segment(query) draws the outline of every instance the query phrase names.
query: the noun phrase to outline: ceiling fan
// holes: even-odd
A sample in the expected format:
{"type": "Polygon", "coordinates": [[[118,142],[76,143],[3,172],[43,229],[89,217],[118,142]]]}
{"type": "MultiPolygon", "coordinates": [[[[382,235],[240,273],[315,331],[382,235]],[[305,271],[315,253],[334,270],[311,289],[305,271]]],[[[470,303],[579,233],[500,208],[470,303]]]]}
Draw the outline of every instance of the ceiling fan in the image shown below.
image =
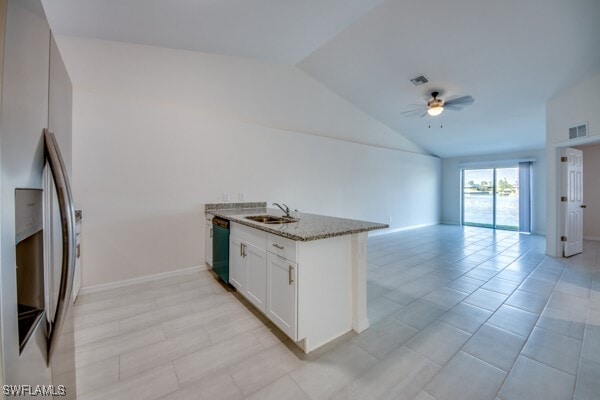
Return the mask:
{"type": "Polygon", "coordinates": [[[453,110],[457,111],[462,109],[464,107],[470,105],[474,102],[474,98],[471,96],[464,96],[454,99],[446,101],[438,98],[440,93],[434,90],[431,94],[432,98],[428,101],[426,105],[419,105],[415,104],[416,108],[401,112],[404,117],[417,117],[421,118],[427,115],[434,116],[440,115],[445,110],[453,110]]]}

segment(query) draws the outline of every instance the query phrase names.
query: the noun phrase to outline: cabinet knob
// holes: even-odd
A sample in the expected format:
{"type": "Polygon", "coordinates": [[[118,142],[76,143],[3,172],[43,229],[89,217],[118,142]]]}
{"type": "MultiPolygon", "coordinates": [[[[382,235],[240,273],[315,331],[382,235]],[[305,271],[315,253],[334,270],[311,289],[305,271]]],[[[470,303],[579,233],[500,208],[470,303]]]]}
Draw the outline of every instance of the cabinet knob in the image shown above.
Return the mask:
{"type": "Polygon", "coordinates": [[[292,285],[294,283],[293,272],[294,267],[291,265],[289,265],[288,269],[288,273],[289,285],[292,285]]]}
{"type": "Polygon", "coordinates": [[[280,245],[276,243],[274,243],[273,246],[276,247],[276,248],[281,250],[284,249],[284,246],[280,245]]]}

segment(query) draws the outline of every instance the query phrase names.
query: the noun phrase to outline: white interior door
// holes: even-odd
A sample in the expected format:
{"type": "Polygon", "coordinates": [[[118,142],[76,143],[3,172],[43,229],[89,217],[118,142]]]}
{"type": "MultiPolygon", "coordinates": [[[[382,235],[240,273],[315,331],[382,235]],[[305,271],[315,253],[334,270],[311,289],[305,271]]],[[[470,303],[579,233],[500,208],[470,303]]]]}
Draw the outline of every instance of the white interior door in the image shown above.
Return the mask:
{"type": "Polygon", "coordinates": [[[572,148],[566,148],[564,155],[566,162],[563,162],[564,186],[564,191],[562,201],[565,218],[564,221],[564,246],[563,255],[567,257],[583,252],[583,207],[583,185],[582,181],[583,167],[583,151],[572,148]]]}

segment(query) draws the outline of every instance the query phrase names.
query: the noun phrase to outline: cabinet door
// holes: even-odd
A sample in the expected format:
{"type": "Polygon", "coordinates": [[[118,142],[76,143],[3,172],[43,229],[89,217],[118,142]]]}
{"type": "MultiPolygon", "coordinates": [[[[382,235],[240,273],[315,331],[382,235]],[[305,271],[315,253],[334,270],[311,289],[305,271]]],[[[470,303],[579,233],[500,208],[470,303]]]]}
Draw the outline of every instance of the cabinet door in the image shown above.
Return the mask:
{"type": "Polygon", "coordinates": [[[247,277],[246,261],[243,255],[243,249],[244,245],[240,239],[234,236],[230,236],[229,268],[229,283],[233,285],[240,293],[244,293],[246,289],[247,277]]]}
{"type": "Polygon", "coordinates": [[[205,226],[205,261],[207,265],[212,267],[213,262],[212,259],[212,252],[213,254],[212,245],[213,229],[212,222],[207,220],[205,226]]]}
{"type": "Polygon", "coordinates": [[[247,284],[245,296],[251,303],[262,312],[266,314],[266,300],[267,268],[266,251],[250,244],[244,242],[245,246],[244,251],[247,269],[247,284]]]}
{"type": "MultiPolygon", "coordinates": [[[[4,35],[0,47],[4,46],[1,84],[0,133],[0,219],[1,289],[2,299],[0,303],[0,325],[2,329],[2,343],[3,383],[41,385],[52,384],[51,372],[59,370],[46,367],[47,355],[45,321],[41,322],[33,331],[21,354],[19,348],[15,237],[15,188],[42,188],[43,183],[42,172],[45,162],[42,129],[47,127],[48,115],[49,44],[50,32],[41,1],[12,0],[1,4],[0,17],[4,35]]],[[[61,375],[61,383],[68,384],[67,390],[75,392],[75,386],[70,386],[71,378],[64,380],[61,375]]],[[[66,352],[58,358],[70,359],[71,354],[66,352]]],[[[61,336],[73,336],[67,328],[61,336]]],[[[61,371],[72,371],[74,362],[69,368],[62,367],[61,371]]]]}
{"type": "Polygon", "coordinates": [[[296,294],[297,280],[297,264],[289,261],[272,253],[268,253],[267,258],[267,317],[293,340],[297,341],[297,298],[296,294]]]}

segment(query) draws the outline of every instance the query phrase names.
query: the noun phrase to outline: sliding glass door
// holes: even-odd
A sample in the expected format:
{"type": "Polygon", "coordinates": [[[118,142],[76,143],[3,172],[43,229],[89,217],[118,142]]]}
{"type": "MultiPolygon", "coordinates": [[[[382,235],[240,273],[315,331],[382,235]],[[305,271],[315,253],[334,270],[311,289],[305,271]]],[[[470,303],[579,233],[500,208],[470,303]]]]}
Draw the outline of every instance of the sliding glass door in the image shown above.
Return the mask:
{"type": "Polygon", "coordinates": [[[496,208],[495,229],[518,230],[519,226],[519,169],[515,167],[513,168],[499,168],[495,170],[496,180],[495,190],[496,208]]]}
{"type": "Polygon", "coordinates": [[[519,184],[519,167],[510,167],[506,168],[468,169],[463,169],[463,188],[462,192],[463,206],[462,221],[463,225],[476,226],[510,230],[519,230],[520,206],[519,195],[520,191],[519,184]]]}
{"type": "Polygon", "coordinates": [[[474,169],[472,170],[463,170],[463,225],[489,227],[493,228],[495,224],[494,219],[494,183],[495,179],[494,174],[494,169],[474,169]]]}

